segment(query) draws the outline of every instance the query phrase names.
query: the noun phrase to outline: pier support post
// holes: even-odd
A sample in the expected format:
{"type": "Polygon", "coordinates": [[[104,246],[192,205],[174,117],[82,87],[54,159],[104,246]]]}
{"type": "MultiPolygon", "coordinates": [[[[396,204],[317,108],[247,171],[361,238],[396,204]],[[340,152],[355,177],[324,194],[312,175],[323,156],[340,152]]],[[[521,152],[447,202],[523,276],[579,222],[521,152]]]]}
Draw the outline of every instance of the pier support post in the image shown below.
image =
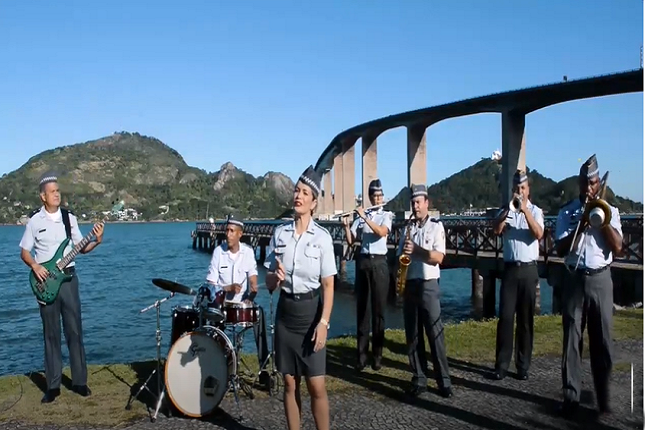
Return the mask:
{"type": "Polygon", "coordinates": [[[471,269],[471,293],[472,315],[473,319],[480,319],[483,314],[483,286],[484,288],[483,278],[480,274],[478,269],[471,269]]]}
{"type": "Polygon", "coordinates": [[[541,313],[541,306],[540,302],[541,298],[540,280],[539,278],[536,287],[536,295],[535,304],[534,315],[540,315],[541,313]]]}
{"type": "Polygon", "coordinates": [[[525,156],[526,151],[525,132],[525,114],[511,111],[502,113],[502,173],[500,178],[500,182],[502,198],[502,204],[508,204],[511,198],[512,184],[512,179],[516,169],[526,169],[525,156]]]}
{"type": "Polygon", "coordinates": [[[369,183],[378,177],[377,172],[377,140],[376,136],[366,135],[361,137],[362,149],[362,206],[365,208],[370,206],[369,197],[369,183]]]}

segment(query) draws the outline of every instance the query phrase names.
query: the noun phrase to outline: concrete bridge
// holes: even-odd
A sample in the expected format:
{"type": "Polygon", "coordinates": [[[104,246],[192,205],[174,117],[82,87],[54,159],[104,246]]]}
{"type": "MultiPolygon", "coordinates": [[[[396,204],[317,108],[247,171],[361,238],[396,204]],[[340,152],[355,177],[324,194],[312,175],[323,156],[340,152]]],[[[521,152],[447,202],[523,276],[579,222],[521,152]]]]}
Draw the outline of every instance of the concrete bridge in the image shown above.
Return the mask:
{"type": "Polygon", "coordinates": [[[643,68],[636,70],[545,85],[479,97],[393,115],[355,126],[337,135],[322,153],[314,168],[323,174],[323,196],[319,214],[330,215],[349,211],[355,208],[355,144],[361,139],[362,161],[362,196],[368,196],[367,188],[370,181],[377,177],[377,138],[386,131],[400,127],[407,128],[407,144],[408,184],[427,184],[426,129],[434,124],[447,119],[482,113],[500,113],[502,129],[502,173],[501,177],[502,203],[510,202],[512,177],[516,169],[526,167],[525,119],[527,114],[552,105],[575,100],[643,91],[643,68]]]}

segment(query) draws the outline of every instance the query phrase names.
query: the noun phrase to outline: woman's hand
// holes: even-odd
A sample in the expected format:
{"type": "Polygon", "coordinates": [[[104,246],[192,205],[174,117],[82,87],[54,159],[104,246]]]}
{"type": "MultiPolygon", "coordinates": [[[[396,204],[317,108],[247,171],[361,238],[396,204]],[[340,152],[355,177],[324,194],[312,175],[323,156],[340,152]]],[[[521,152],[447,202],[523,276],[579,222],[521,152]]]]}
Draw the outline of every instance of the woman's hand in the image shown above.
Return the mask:
{"type": "Polygon", "coordinates": [[[312,342],[314,343],[314,352],[317,352],[321,350],[325,347],[328,333],[327,325],[319,322],[314,331],[314,334],[312,338],[312,342]]]}

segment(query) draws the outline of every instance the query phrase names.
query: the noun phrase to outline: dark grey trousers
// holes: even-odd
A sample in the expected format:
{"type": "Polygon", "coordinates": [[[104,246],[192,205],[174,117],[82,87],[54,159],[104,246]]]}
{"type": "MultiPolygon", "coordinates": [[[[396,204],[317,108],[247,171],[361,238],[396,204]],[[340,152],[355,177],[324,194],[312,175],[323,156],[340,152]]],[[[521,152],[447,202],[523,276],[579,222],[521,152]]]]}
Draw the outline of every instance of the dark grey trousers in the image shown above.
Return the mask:
{"type": "Polygon", "coordinates": [[[427,361],[424,337],[424,328],[429,341],[435,378],[440,388],[446,388],[451,386],[448,364],[444,340],[444,328],[441,320],[440,291],[438,280],[407,280],[404,295],[404,323],[409,361],[413,374],[412,385],[423,387],[427,386],[427,361]]]}
{"type": "Polygon", "coordinates": [[[502,372],[506,372],[510,364],[513,350],[513,337],[514,321],[516,314],[517,324],[515,332],[515,365],[517,371],[528,371],[532,353],[534,330],[534,317],[536,298],[536,289],[539,279],[537,265],[520,265],[506,264],[500,290],[499,320],[497,327],[496,350],[496,358],[495,369],[502,372]]]}
{"type": "Polygon", "coordinates": [[[578,402],[580,398],[581,372],[581,350],[583,330],[583,315],[586,315],[586,323],[589,333],[589,344],[591,367],[598,403],[607,402],[609,380],[612,367],[613,343],[612,335],[613,315],[613,285],[610,268],[599,273],[589,275],[579,272],[569,275],[569,283],[563,287],[563,299],[562,320],[564,336],[563,343],[562,372],[563,394],[565,400],[578,402]]]}
{"type": "Polygon", "coordinates": [[[49,305],[40,305],[40,313],[43,325],[45,356],[45,372],[48,389],[56,389],[60,388],[62,373],[61,325],[61,316],[62,316],[63,328],[68,347],[69,353],[73,385],[87,385],[87,371],[85,353],[83,341],[78,277],[74,275],[71,281],[63,284],[55,301],[49,305]]]}
{"type": "Polygon", "coordinates": [[[382,355],[385,333],[385,311],[389,286],[389,269],[387,265],[386,255],[370,255],[362,254],[358,257],[357,264],[356,282],[357,330],[357,351],[359,364],[366,364],[369,346],[370,316],[371,312],[372,336],[372,351],[374,359],[380,359],[382,355]]]}

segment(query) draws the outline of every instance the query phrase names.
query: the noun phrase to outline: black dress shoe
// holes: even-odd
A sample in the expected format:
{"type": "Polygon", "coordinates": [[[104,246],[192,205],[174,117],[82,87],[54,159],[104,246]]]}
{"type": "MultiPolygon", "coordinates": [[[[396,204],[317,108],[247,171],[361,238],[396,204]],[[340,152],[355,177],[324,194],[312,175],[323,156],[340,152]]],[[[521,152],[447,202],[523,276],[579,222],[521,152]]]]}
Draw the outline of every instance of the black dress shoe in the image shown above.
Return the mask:
{"type": "Polygon", "coordinates": [[[426,386],[413,386],[406,390],[407,395],[415,398],[428,391],[426,386]]]}
{"type": "Polygon", "coordinates": [[[560,406],[558,409],[558,413],[562,416],[567,419],[572,418],[578,409],[579,405],[579,403],[574,401],[565,400],[560,406]]]}
{"type": "Polygon", "coordinates": [[[91,395],[91,391],[87,385],[80,386],[76,385],[72,386],[72,391],[84,397],[87,397],[91,395]]]}
{"type": "Polygon", "coordinates": [[[517,372],[517,379],[522,380],[528,380],[528,372],[524,370],[521,370],[517,372]]]}
{"type": "Polygon", "coordinates": [[[377,371],[381,369],[382,367],[381,362],[381,358],[375,358],[371,366],[374,371],[377,371]]]}
{"type": "Polygon", "coordinates": [[[43,397],[41,401],[41,403],[50,403],[54,401],[60,394],[60,389],[49,389],[51,390],[47,390],[43,397]]]}
{"type": "Polygon", "coordinates": [[[453,396],[453,392],[451,387],[445,387],[439,389],[439,393],[442,397],[446,398],[450,398],[453,396]]]}
{"type": "Polygon", "coordinates": [[[493,372],[491,376],[491,379],[501,381],[499,380],[503,380],[506,376],[506,372],[505,371],[497,370],[493,372]]]}

